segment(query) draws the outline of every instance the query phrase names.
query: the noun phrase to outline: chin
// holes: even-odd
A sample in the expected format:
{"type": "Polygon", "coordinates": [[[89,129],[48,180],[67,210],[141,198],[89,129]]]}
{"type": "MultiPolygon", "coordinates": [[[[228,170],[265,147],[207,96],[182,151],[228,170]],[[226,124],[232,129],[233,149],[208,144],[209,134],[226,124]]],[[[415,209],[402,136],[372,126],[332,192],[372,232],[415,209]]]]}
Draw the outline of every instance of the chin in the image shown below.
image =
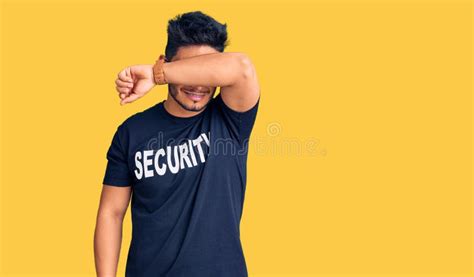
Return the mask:
{"type": "Polygon", "coordinates": [[[172,98],[185,110],[193,112],[198,112],[203,110],[208,104],[214,95],[215,93],[215,89],[203,90],[199,90],[188,87],[180,87],[168,86],[168,91],[172,98]]]}
{"type": "Polygon", "coordinates": [[[194,97],[194,99],[189,99],[192,98],[183,92],[179,94],[178,101],[177,102],[185,109],[189,111],[200,111],[205,108],[211,99],[212,95],[210,94],[205,95],[199,98],[200,97],[194,97]]]}

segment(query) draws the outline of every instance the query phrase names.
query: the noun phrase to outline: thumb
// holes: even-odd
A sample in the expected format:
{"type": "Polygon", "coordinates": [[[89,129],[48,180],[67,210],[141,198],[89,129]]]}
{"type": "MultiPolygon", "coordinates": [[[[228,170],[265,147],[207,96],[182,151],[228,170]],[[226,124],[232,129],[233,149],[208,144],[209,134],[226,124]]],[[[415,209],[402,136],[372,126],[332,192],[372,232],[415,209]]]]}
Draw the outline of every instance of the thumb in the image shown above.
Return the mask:
{"type": "Polygon", "coordinates": [[[122,105],[133,102],[133,101],[137,100],[140,96],[138,94],[134,93],[131,94],[121,100],[120,104],[122,105]]]}

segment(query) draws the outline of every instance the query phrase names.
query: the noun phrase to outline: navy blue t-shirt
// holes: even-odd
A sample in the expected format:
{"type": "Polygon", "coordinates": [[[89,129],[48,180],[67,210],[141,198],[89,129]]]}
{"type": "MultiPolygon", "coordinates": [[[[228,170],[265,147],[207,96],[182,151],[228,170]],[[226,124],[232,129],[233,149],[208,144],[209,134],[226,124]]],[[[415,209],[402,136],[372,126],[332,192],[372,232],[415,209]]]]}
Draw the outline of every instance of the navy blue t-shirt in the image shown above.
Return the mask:
{"type": "Polygon", "coordinates": [[[126,277],[247,277],[248,273],[240,239],[240,222],[244,200],[246,184],[246,166],[248,150],[248,141],[256,118],[259,102],[247,112],[235,112],[224,103],[220,94],[212,98],[207,107],[199,114],[188,118],[176,117],[166,111],[163,101],[146,110],[131,116],[118,127],[107,154],[108,161],[103,184],[117,186],[131,186],[132,238],[127,258],[126,277]]]}

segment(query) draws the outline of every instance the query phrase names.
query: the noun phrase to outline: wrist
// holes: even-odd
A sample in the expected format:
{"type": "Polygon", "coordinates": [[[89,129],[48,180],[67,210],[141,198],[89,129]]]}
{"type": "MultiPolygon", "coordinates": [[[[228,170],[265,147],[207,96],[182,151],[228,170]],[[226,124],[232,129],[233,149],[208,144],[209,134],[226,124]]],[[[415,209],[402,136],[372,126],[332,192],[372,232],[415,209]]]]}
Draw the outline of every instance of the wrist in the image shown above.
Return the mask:
{"type": "Polygon", "coordinates": [[[167,84],[167,82],[164,69],[165,59],[165,57],[162,53],[157,60],[156,60],[154,65],[152,66],[153,78],[152,78],[154,83],[157,85],[162,85],[167,84]]]}

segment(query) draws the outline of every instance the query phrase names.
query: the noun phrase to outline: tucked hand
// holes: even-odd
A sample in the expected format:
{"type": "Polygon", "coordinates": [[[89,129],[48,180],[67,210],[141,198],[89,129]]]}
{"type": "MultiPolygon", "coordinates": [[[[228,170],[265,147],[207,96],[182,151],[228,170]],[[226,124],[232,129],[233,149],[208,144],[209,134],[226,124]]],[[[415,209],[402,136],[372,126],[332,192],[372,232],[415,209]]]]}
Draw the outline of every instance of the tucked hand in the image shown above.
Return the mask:
{"type": "Polygon", "coordinates": [[[115,82],[119,98],[121,99],[120,104],[123,105],[134,101],[140,98],[150,91],[155,85],[153,78],[153,65],[134,65],[124,68],[118,75],[118,77],[115,82]]]}

